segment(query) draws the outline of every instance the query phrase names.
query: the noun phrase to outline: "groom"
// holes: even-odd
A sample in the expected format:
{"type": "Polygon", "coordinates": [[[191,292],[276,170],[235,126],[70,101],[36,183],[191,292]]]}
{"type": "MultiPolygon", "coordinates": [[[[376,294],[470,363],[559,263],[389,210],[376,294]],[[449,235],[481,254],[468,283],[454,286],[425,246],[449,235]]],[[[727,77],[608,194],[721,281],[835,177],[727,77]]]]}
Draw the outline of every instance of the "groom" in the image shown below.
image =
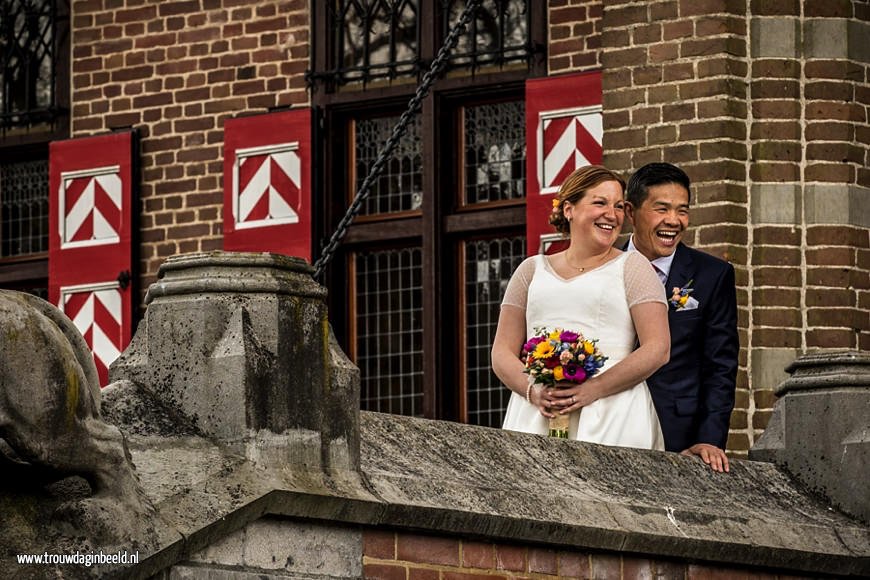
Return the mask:
{"type": "Polygon", "coordinates": [[[729,463],[724,451],[734,402],[739,349],[734,268],[727,262],[684,245],[680,240],[689,224],[690,180],[682,170],[668,163],[651,163],[640,168],[627,183],[626,214],[635,228],[626,248],[635,249],[649,259],[663,283],[668,301],[671,349],[670,361],[647,380],[661,424],[667,450],[698,456],[716,471],[729,471],[729,463]]]}

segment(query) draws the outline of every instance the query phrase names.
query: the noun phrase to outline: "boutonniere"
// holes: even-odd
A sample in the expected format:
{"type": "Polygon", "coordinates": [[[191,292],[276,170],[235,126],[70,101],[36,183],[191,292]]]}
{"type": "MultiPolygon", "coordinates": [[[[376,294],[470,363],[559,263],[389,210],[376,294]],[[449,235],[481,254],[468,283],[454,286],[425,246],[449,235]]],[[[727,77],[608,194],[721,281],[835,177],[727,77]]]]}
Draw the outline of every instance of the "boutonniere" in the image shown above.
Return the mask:
{"type": "Polygon", "coordinates": [[[698,307],[698,301],[691,297],[691,293],[695,290],[692,287],[693,280],[690,280],[684,287],[674,287],[669,302],[674,309],[678,311],[686,309],[693,309],[698,307]]]}

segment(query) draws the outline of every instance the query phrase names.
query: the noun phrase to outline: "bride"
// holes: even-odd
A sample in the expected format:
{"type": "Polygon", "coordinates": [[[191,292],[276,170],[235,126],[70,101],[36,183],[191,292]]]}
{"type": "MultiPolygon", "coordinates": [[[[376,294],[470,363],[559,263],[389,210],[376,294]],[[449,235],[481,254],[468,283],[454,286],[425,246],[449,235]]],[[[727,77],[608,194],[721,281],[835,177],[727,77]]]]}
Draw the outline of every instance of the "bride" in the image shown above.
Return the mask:
{"type": "Polygon", "coordinates": [[[551,256],[539,255],[527,258],[512,275],[503,300],[492,351],[493,371],[512,392],[502,428],[547,435],[549,418],[557,414],[570,414],[569,438],[611,445],[663,450],[664,445],[659,422],[645,380],[669,359],[670,340],[664,287],[647,259],[637,252],[624,252],[613,247],[624,221],[624,182],[610,170],[599,166],[586,166],[573,172],[560,187],[549,222],[560,232],[570,234],[569,248],[551,256]],[[587,339],[598,339],[598,347],[608,359],[599,373],[581,384],[560,383],[558,388],[545,388],[523,372],[524,365],[519,356],[522,347],[535,328],[560,328],[582,333],[587,339]]]}

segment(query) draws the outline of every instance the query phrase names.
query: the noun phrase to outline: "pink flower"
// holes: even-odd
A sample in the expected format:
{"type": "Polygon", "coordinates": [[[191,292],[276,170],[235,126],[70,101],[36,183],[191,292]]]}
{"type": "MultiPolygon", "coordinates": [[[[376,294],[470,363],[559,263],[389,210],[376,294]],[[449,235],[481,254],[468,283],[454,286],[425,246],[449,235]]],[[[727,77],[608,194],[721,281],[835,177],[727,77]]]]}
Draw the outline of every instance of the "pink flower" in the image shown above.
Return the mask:
{"type": "Polygon", "coordinates": [[[544,341],[544,337],[537,336],[529,339],[523,346],[523,350],[527,352],[533,352],[538,344],[544,341]]]}
{"type": "Polygon", "coordinates": [[[569,364],[562,367],[565,380],[577,383],[581,383],[585,381],[587,377],[587,373],[582,366],[574,364],[569,364]]]}
{"type": "Polygon", "coordinates": [[[560,341],[562,342],[573,343],[577,341],[579,337],[578,333],[572,332],[573,331],[563,330],[560,335],[560,341]]]}
{"type": "Polygon", "coordinates": [[[572,353],[568,350],[563,350],[565,351],[562,351],[559,358],[561,363],[564,365],[571,361],[573,357],[572,353]]]}

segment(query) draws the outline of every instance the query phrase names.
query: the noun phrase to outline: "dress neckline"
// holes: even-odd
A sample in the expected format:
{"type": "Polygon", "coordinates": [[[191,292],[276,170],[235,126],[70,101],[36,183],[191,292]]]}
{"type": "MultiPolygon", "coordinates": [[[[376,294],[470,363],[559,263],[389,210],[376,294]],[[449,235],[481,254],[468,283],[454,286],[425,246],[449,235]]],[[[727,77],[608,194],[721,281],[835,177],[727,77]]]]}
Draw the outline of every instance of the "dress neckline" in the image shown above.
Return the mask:
{"type": "Polygon", "coordinates": [[[613,258],[593,268],[577,274],[569,278],[566,278],[557,273],[551,264],[548,256],[544,254],[539,254],[547,271],[556,279],[565,282],[572,282],[579,278],[607,267],[621,259],[629,253],[618,249],[618,254],[613,258]]]}

